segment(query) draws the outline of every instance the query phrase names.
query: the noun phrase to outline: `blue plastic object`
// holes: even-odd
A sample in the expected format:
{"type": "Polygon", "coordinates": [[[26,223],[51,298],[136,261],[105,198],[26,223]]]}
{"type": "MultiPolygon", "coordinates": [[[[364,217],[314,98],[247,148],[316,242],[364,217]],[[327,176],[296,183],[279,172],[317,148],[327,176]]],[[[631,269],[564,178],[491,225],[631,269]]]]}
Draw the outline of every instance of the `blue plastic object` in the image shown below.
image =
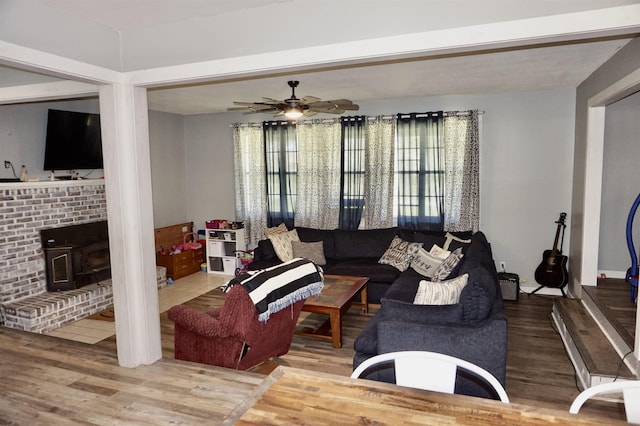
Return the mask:
{"type": "Polygon", "coordinates": [[[631,284],[631,300],[635,302],[636,298],[636,294],[638,287],[638,278],[639,274],[638,269],[638,257],[634,245],[632,231],[634,218],[637,210],[640,204],[640,195],[639,193],[632,206],[627,220],[626,231],[626,239],[631,258],[631,267],[627,270],[626,279],[631,284]]]}

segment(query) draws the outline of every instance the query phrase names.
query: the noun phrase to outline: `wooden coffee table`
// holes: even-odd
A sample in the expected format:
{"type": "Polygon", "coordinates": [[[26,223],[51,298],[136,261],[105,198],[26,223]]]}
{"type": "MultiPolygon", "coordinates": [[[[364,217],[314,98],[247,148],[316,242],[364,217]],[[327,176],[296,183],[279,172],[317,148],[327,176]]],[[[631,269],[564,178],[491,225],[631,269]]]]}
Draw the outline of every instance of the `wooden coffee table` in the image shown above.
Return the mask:
{"type": "Polygon", "coordinates": [[[329,315],[329,319],[316,330],[312,330],[307,327],[296,333],[302,335],[309,336],[332,340],[334,349],[342,347],[342,314],[348,310],[352,305],[361,305],[364,313],[368,313],[367,289],[368,277],[361,277],[330,275],[324,275],[324,288],[320,294],[307,299],[301,311],[329,315]],[[354,301],[360,292],[361,298],[360,302],[354,301]]]}

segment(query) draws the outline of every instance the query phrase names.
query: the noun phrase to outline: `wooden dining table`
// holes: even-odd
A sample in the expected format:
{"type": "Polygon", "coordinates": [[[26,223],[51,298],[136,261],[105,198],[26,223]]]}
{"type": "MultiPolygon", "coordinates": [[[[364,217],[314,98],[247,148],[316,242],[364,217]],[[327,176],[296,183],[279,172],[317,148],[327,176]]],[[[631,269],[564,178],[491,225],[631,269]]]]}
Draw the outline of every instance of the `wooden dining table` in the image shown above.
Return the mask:
{"type": "Polygon", "coordinates": [[[224,424],[247,425],[465,425],[481,426],[518,425],[522,426],[546,424],[561,425],[606,425],[627,424],[610,418],[578,414],[571,414],[567,411],[556,410],[461,395],[455,395],[402,387],[392,384],[346,377],[279,366],[254,392],[237,407],[226,420],[224,424]]]}

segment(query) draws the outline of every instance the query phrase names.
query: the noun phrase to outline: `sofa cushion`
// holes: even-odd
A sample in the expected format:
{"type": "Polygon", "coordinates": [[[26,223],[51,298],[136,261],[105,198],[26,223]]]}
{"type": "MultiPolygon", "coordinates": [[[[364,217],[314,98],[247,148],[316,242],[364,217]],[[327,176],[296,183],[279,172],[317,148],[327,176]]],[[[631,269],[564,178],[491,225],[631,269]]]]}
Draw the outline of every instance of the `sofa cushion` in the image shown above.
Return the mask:
{"type": "Polygon", "coordinates": [[[382,321],[389,320],[421,324],[426,325],[437,324],[441,325],[448,324],[453,324],[458,325],[461,320],[463,311],[462,306],[458,304],[444,305],[419,305],[391,299],[383,298],[381,302],[380,316],[382,321]]]}
{"type": "Polygon", "coordinates": [[[329,268],[325,268],[325,273],[327,274],[353,276],[364,276],[369,277],[371,282],[372,281],[383,283],[393,283],[398,277],[400,273],[397,269],[389,265],[379,264],[377,258],[368,258],[364,259],[351,259],[337,262],[329,268]]]}
{"type": "Polygon", "coordinates": [[[414,304],[429,305],[446,305],[457,304],[459,301],[461,292],[467,284],[468,278],[468,274],[464,274],[451,280],[439,282],[433,282],[424,280],[420,281],[414,300],[414,304]]]}
{"type": "Polygon", "coordinates": [[[264,240],[260,240],[257,247],[254,251],[254,261],[267,261],[274,260],[278,259],[278,258],[272,243],[268,238],[264,240]]]}
{"type": "Polygon", "coordinates": [[[304,258],[308,259],[321,266],[326,265],[326,259],[324,253],[323,245],[323,241],[311,242],[291,241],[293,256],[297,258],[304,258]]]}
{"type": "Polygon", "coordinates": [[[325,258],[336,258],[334,247],[334,230],[324,230],[311,228],[301,227],[295,227],[298,234],[300,241],[307,242],[314,242],[321,241],[323,242],[324,254],[325,258]]]}
{"type": "Polygon", "coordinates": [[[476,322],[484,320],[490,316],[497,290],[498,284],[493,277],[491,273],[481,266],[476,266],[470,270],[468,284],[462,291],[460,295],[460,303],[463,308],[463,313],[462,322],[476,322]]]}
{"type": "Polygon", "coordinates": [[[277,226],[264,228],[263,233],[265,237],[269,237],[270,235],[274,235],[282,233],[285,233],[289,231],[285,224],[283,223],[282,223],[277,226]]]}
{"type": "Polygon", "coordinates": [[[423,243],[423,247],[424,247],[428,250],[434,245],[443,246],[445,241],[444,235],[445,235],[444,231],[417,231],[404,229],[398,230],[398,236],[407,241],[423,243]]]}
{"type": "Polygon", "coordinates": [[[420,280],[425,278],[411,268],[406,271],[402,272],[385,293],[384,298],[403,301],[408,303],[412,303],[416,294],[418,285],[420,280]]]}
{"type": "Polygon", "coordinates": [[[361,333],[357,336],[354,342],[354,349],[359,352],[370,354],[377,354],[377,335],[377,326],[381,316],[376,314],[365,326],[361,333]]]}
{"type": "Polygon", "coordinates": [[[330,256],[326,253],[326,257],[334,257],[338,259],[367,258],[380,258],[386,251],[397,232],[397,228],[384,228],[380,229],[360,230],[334,230],[333,233],[335,248],[334,255],[330,256]]]}
{"type": "Polygon", "coordinates": [[[391,265],[401,271],[405,271],[409,266],[415,256],[422,246],[422,243],[408,242],[395,235],[391,243],[380,259],[379,263],[391,265]]]}
{"type": "Polygon", "coordinates": [[[448,278],[456,268],[459,263],[463,257],[462,248],[458,248],[451,253],[437,268],[433,273],[432,277],[432,281],[439,282],[437,281],[442,281],[448,278]]]}
{"type": "Polygon", "coordinates": [[[293,259],[293,252],[291,242],[294,241],[300,241],[296,230],[295,229],[289,232],[273,234],[268,237],[271,241],[278,257],[281,261],[286,262],[293,259]]]}

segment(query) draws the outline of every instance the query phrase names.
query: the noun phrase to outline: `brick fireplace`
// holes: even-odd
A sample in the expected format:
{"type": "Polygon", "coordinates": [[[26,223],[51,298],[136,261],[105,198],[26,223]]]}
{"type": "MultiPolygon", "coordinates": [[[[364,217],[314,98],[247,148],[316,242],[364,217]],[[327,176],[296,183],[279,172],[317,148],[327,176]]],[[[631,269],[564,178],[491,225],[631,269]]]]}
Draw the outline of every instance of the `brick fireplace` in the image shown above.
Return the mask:
{"type": "Polygon", "coordinates": [[[110,259],[107,221],[98,221],[67,226],[44,229],[40,232],[44,252],[48,291],[61,291],[74,289],[110,278],[111,276],[110,259]]]}
{"type": "MultiPolygon", "coordinates": [[[[30,328],[22,319],[8,321],[8,315],[16,313],[16,306],[21,306],[33,301],[47,298],[47,286],[45,262],[40,235],[41,230],[106,220],[107,216],[105,187],[103,180],[87,180],[85,181],[70,181],[15,183],[0,184],[0,325],[39,332],[49,331],[63,324],[88,315],[87,310],[100,310],[112,303],[110,282],[95,291],[102,300],[94,305],[86,294],[95,284],[86,286],[86,291],[79,295],[70,294],[66,298],[59,294],[60,301],[54,305],[65,311],[63,315],[49,318],[45,323],[30,328]],[[87,305],[76,314],[75,304],[87,305]]],[[[37,308],[21,315],[25,317],[46,313],[55,308],[44,307],[37,308]]],[[[81,291],[73,290],[68,293],[81,291]]]]}

